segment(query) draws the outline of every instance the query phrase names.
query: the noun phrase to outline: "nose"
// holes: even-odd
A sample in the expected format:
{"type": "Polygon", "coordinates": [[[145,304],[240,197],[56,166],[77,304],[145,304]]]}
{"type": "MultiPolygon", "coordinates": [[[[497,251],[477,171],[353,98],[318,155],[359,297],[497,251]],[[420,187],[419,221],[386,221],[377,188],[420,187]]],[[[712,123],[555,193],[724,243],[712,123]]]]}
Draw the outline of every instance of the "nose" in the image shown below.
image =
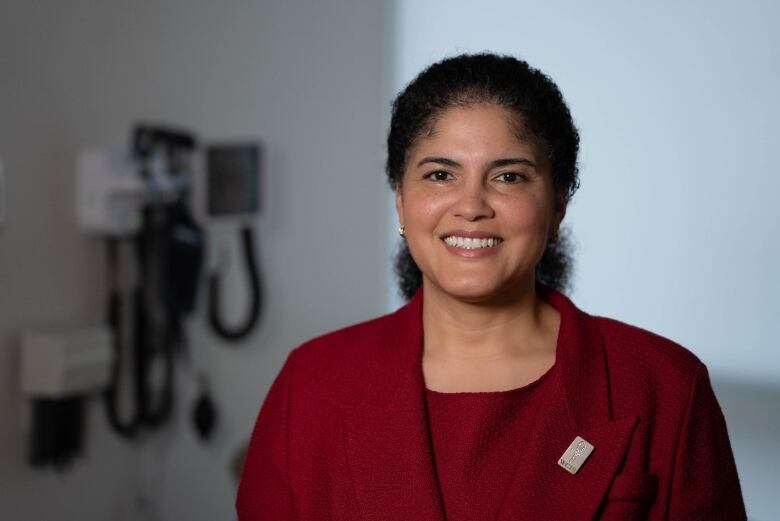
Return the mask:
{"type": "Polygon", "coordinates": [[[486,188],[480,180],[474,179],[473,181],[463,186],[459,192],[457,201],[453,205],[452,210],[454,215],[465,219],[469,221],[474,221],[486,218],[490,218],[494,216],[494,211],[489,201],[486,188]]]}

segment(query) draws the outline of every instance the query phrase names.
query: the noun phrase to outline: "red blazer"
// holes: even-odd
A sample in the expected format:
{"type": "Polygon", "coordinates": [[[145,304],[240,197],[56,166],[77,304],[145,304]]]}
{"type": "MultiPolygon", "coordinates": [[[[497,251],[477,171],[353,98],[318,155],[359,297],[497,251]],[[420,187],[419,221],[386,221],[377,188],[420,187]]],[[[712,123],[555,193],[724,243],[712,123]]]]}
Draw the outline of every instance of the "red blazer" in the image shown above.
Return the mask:
{"type": "MultiPolygon", "coordinates": [[[[537,426],[516,446],[520,453],[516,470],[500,510],[499,520],[583,521],[588,520],[746,520],[737,473],[722,413],[710,386],[706,368],[692,353],[664,338],[617,321],[585,314],[558,292],[542,289],[543,297],[561,313],[553,391],[540,412],[537,426]],[[576,435],[591,443],[596,448],[574,476],[557,463],[576,435]]],[[[426,421],[422,367],[422,291],[411,302],[394,313],[319,337],[292,351],[262,405],[252,437],[237,498],[239,521],[280,520],[444,520],[426,421]]]]}

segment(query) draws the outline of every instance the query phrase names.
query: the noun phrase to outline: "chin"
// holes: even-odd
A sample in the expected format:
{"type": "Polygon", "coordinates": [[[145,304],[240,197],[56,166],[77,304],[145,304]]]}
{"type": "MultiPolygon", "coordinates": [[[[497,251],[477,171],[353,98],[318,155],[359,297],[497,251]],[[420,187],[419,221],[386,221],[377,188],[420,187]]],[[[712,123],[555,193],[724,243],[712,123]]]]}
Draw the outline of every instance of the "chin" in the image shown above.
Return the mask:
{"type": "Polygon", "coordinates": [[[442,293],[458,300],[475,303],[494,299],[503,293],[501,286],[494,283],[489,283],[485,281],[466,281],[449,282],[444,284],[435,284],[442,293]]]}
{"type": "Polygon", "coordinates": [[[529,285],[524,284],[525,278],[521,280],[507,280],[502,278],[480,277],[458,277],[445,280],[433,280],[425,278],[427,285],[436,291],[451,298],[465,302],[476,303],[491,301],[500,301],[513,300],[528,287],[533,288],[533,282],[529,285]]]}

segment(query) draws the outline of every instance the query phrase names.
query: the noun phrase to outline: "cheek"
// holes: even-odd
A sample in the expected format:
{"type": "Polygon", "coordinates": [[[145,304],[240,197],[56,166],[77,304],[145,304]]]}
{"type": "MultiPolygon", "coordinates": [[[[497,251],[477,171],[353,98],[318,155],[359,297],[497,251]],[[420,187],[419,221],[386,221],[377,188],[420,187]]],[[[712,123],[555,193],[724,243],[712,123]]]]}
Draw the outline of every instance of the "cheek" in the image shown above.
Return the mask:
{"type": "Polygon", "coordinates": [[[552,214],[548,204],[538,198],[529,196],[516,200],[508,201],[503,210],[504,215],[512,216],[510,220],[513,226],[518,229],[527,231],[544,230],[549,226],[552,214]]]}
{"type": "Polygon", "coordinates": [[[443,215],[445,214],[449,204],[445,197],[440,197],[422,196],[422,194],[410,193],[404,196],[404,212],[405,224],[411,232],[425,230],[435,227],[443,215]]]}

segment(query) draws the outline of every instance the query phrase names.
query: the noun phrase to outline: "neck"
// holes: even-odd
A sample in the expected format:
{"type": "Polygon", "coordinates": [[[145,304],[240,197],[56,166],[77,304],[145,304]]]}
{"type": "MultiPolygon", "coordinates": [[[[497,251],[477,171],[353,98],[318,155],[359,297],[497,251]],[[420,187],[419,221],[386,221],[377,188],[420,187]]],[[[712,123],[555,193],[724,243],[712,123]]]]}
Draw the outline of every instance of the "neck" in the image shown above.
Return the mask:
{"type": "Polygon", "coordinates": [[[424,348],[427,357],[457,359],[486,360],[510,357],[550,349],[549,334],[557,331],[558,312],[537,295],[533,281],[505,295],[478,302],[459,300],[447,294],[428,281],[424,279],[423,307],[424,348]]]}

